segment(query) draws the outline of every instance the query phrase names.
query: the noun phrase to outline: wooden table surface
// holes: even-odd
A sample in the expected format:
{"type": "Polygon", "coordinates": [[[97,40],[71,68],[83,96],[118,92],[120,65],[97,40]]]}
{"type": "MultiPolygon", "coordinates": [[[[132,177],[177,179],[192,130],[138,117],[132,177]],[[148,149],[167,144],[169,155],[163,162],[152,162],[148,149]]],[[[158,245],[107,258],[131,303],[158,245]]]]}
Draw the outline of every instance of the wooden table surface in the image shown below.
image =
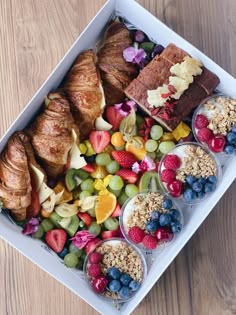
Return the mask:
{"type": "MultiPolygon", "coordinates": [[[[43,0],[39,1],[29,0],[0,0],[0,100],[1,111],[0,120],[0,137],[7,129],[54,68],[65,53],[87,24],[105,2],[105,0],[43,0]]],[[[236,200],[234,183],[221,200],[210,215],[133,314],[141,315],[231,315],[236,314],[236,248],[235,244],[236,234],[236,200]]],[[[199,48],[232,75],[236,77],[236,0],[164,0],[160,1],[150,0],[138,0],[141,4],[174,30],[199,48]]],[[[24,257],[5,242],[0,239],[0,315],[69,315],[80,314],[87,315],[98,313],[74,294],[24,257]]]]}

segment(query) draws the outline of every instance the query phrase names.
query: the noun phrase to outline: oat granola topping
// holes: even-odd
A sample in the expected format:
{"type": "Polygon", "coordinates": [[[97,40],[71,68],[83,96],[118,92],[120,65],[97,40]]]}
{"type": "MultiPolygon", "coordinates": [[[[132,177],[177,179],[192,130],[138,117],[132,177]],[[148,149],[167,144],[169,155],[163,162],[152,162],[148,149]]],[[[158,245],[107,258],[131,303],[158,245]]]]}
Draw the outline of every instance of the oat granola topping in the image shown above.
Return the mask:
{"type": "Polygon", "coordinates": [[[217,169],[214,161],[211,156],[207,153],[200,147],[190,146],[186,146],[188,147],[184,150],[188,156],[183,158],[182,165],[182,167],[178,170],[177,171],[176,179],[181,180],[179,181],[185,182],[187,174],[188,175],[192,175],[198,178],[203,177],[207,178],[211,175],[216,175],[217,169]]]}

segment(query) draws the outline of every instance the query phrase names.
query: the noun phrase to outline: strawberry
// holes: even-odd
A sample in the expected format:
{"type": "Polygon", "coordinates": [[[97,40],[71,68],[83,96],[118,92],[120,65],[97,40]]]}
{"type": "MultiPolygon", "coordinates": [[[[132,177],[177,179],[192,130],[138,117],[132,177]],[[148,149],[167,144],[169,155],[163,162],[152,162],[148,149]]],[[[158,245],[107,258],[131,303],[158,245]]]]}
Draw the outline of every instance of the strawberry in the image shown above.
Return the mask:
{"type": "Polygon", "coordinates": [[[97,277],[101,275],[101,268],[100,264],[91,264],[88,268],[88,275],[92,277],[97,277]]]}
{"type": "Polygon", "coordinates": [[[101,235],[102,239],[109,239],[115,237],[119,236],[118,235],[118,230],[114,230],[110,231],[105,231],[101,232],[101,235]]]}
{"type": "Polygon", "coordinates": [[[209,123],[209,122],[206,116],[202,114],[198,114],[196,117],[194,124],[197,129],[201,129],[207,127],[209,123]]]}
{"type": "Polygon", "coordinates": [[[151,250],[156,248],[157,246],[157,240],[153,235],[149,234],[147,236],[146,234],[144,238],[143,239],[143,246],[146,248],[151,250]]]}
{"type": "Polygon", "coordinates": [[[108,131],[92,131],[90,134],[89,139],[93,148],[93,149],[95,152],[96,153],[101,153],[106,147],[110,142],[110,135],[108,131]]]}
{"type": "Polygon", "coordinates": [[[92,218],[89,214],[85,212],[83,213],[84,212],[79,212],[77,215],[85,224],[87,227],[91,224],[92,220],[92,218]]]}
{"type": "Polygon", "coordinates": [[[129,238],[131,239],[133,243],[137,244],[142,242],[144,238],[145,234],[143,230],[139,227],[138,226],[134,226],[129,229],[128,234],[129,238]]]}
{"type": "Polygon", "coordinates": [[[94,252],[90,254],[89,257],[89,262],[92,264],[97,264],[102,261],[103,255],[101,253],[97,252],[94,252]]]}
{"type": "Polygon", "coordinates": [[[115,174],[118,175],[123,179],[123,181],[127,184],[135,184],[138,178],[138,175],[136,173],[129,169],[121,169],[115,174]]]}
{"type": "Polygon", "coordinates": [[[116,207],[112,214],[111,213],[111,217],[119,217],[121,215],[122,211],[120,206],[118,202],[117,201],[116,207]]]}
{"type": "Polygon", "coordinates": [[[122,167],[126,168],[130,168],[136,162],[136,158],[132,153],[122,150],[120,151],[113,151],[112,154],[113,158],[117,161],[118,165],[119,163],[122,167]]]}
{"type": "Polygon", "coordinates": [[[45,240],[49,247],[51,247],[56,253],[60,253],[63,249],[66,241],[66,236],[67,238],[66,232],[62,229],[56,229],[52,230],[49,230],[46,234],[45,240]]]}
{"type": "Polygon", "coordinates": [[[101,243],[101,239],[97,238],[95,238],[93,239],[87,243],[86,247],[85,245],[85,250],[86,254],[87,254],[95,249],[95,248],[100,241],[101,243]]]}
{"type": "Polygon", "coordinates": [[[213,134],[213,132],[209,129],[207,127],[203,127],[205,128],[200,129],[197,134],[198,139],[203,142],[207,142],[213,134]]]}
{"type": "Polygon", "coordinates": [[[119,129],[121,121],[123,120],[124,116],[120,114],[114,106],[107,106],[106,109],[106,116],[108,121],[113,127],[112,129],[115,131],[119,129]]]}
{"type": "Polygon", "coordinates": [[[95,167],[91,164],[87,163],[89,164],[87,164],[81,168],[83,170],[89,173],[95,172],[96,171],[95,167]]]}
{"type": "Polygon", "coordinates": [[[181,164],[181,160],[180,159],[177,155],[171,154],[168,155],[164,158],[163,163],[165,167],[165,168],[173,170],[175,170],[179,168],[181,164]]]}
{"type": "Polygon", "coordinates": [[[164,182],[168,183],[172,180],[174,179],[176,174],[174,170],[170,169],[164,169],[161,173],[161,180],[164,182]]]}

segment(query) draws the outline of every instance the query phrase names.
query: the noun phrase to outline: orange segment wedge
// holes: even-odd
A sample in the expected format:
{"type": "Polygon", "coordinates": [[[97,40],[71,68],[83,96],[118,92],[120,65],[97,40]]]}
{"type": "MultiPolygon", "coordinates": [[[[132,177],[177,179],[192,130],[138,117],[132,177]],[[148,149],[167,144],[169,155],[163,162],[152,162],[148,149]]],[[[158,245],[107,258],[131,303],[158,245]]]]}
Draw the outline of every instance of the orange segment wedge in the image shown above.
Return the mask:
{"type": "Polygon", "coordinates": [[[117,201],[115,195],[109,192],[108,192],[105,194],[99,195],[95,206],[95,212],[97,223],[98,224],[100,224],[104,222],[113,212],[116,206],[117,201]]]}

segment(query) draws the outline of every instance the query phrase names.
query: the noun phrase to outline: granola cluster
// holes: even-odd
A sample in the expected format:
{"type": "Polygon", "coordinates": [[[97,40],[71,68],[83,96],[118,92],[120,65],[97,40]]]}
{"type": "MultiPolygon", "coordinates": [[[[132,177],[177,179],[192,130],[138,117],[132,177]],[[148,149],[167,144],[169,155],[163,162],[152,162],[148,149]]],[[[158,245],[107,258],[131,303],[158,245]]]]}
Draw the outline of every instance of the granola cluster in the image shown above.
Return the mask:
{"type": "Polygon", "coordinates": [[[146,224],[147,222],[150,218],[153,211],[157,210],[160,212],[165,212],[167,211],[162,208],[162,203],[165,197],[158,193],[154,192],[149,192],[151,193],[136,196],[136,198],[134,203],[135,207],[135,212],[134,210],[128,219],[127,223],[127,227],[130,228],[133,226],[137,226],[144,230],[146,230],[146,224]]]}
{"type": "Polygon", "coordinates": [[[215,99],[214,104],[210,99],[205,105],[206,109],[213,111],[214,111],[214,113],[212,117],[208,126],[209,129],[213,131],[214,134],[221,134],[225,136],[232,128],[232,127],[236,122],[236,100],[220,96],[215,99]]]}
{"type": "Polygon", "coordinates": [[[191,146],[187,146],[185,150],[187,157],[184,157],[182,163],[182,167],[178,170],[177,171],[176,179],[181,180],[179,181],[185,182],[187,174],[188,175],[192,175],[198,178],[202,177],[206,178],[212,175],[216,176],[217,169],[214,161],[211,156],[207,153],[200,147],[191,146]]]}

